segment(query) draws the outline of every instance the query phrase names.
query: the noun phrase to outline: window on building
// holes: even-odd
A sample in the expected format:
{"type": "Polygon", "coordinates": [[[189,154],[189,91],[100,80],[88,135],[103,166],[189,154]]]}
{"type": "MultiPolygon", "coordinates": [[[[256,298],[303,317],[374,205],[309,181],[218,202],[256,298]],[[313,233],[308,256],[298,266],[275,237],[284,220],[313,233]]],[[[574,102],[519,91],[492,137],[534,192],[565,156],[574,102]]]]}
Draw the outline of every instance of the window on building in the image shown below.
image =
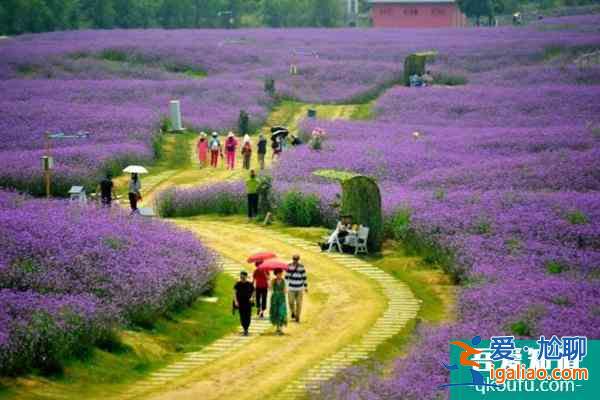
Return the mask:
{"type": "Polygon", "coordinates": [[[380,8],[380,15],[392,15],[393,12],[391,7],[384,7],[380,8]]]}
{"type": "Polygon", "coordinates": [[[441,16],[446,14],[446,10],[442,8],[435,7],[431,9],[431,14],[435,16],[441,16]]]}
{"type": "Polygon", "coordinates": [[[416,8],[405,8],[403,13],[407,16],[414,16],[418,15],[418,9],[416,8]]]}

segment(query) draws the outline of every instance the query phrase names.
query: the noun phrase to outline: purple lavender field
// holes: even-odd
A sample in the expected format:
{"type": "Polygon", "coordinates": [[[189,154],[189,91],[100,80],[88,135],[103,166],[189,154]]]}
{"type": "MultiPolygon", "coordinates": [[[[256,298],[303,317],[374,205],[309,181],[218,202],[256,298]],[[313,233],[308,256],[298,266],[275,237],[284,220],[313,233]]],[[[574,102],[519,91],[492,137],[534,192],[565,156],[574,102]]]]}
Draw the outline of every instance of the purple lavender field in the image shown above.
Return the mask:
{"type": "MultiPolygon", "coordinates": [[[[510,86],[525,73],[524,80],[571,84],[599,84],[598,67],[582,70],[564,62],[564,58],[597,45],[597,34],[571,30],[503,29],[491,30],[341,30],[329,31],[313,29],[291,30],[243,30],[229,31],[207,30],[158,30],[58,32],[38,35],[25,35],[0,42],[0,107],[2,114],[0,121],[0,185],[18,188],[33,193],[41,193],[40,159],[44,132],[63,131],[69,133],[87,131],[92,134],[88,140],[55,142],[56,184],[61,191],[76,182],[90,184],[102,170],[132,162],[147,161],[153,157],[152,140],[171,98],[182,100],[184,125],[198,129],[223,130],[234,128],[241,108],[248,111],[254,127],[263,122],[274,100],[263,92],[263,80],[269,76],[276,80],[277,96],[313,102],[343,102],[364,100],[398,79],[404,57],[412,51],[435,48],[441,55],[433,68],[437,71],[462,75],[478,85],[510,86]],[[288,74],[290,62],[298,65],[300,74],[292,77],[288,74]]],[[[578,24],[593,26],[597,17],[577,17],[578,24]]]]}
{"type": "Polygon", "coordinates": [[[52,368],[84,348],[104,339],[119,325],[133,323],[142,324],[151,322],[168,310],[190,303],[203,292],[217,271],[213,254],[201,245],[194,235],[176,229],[161,222],[132,218],[124,211],[70,205],[58,200],[47,201],[27,198],[10,192],[0,191],[0,237],[3,241],[0,258],[0,374],[18,374],[36,368],[52,368]]]}
{"type": "MultiPolygon", "coordinates": [[[[255,121],[263,121],[273,101],[263,93],[263,78],[274,77],[280,97],[312,102],[337,103],[366,100],[398,80],[404,56],[413,51],[435,49],[441,54],[432,66],[434,73],[467,78],[466,86],[419,88],[390,87],[374,102],[375,119],[363,122],[303,122],[308,132],[317,124],[328,131],[323,150],[317,152],[305,146],[285,153],[273,172],[274,186],[279,193],[295,189],[320,195],[322,214],[334,215],[328,205],[339,188],[311,173],[321,169],[347,170],[376,177],[381,184],[389,232],[398,240],[417,240],[453,261],[445,266],[461,286],[454,324],[442,327],[420,326],[420,341],[385,379],[375,377],[359,388],[343,381],[327,384],[323,396],[333,398],[438,398],[435,387],[448,379],[439,362],[446,359],[449,338],[508,333],[524,338],[543,334],[600,336],[600,65],[581,67],[574,62],[580,55],[600,48],[599,16],[582,16],[549,21],[521,28],[450,30],[334,30],[140,31],[77,32],[25,36],[0,43],[1,118],[0,181],[20,188],[40,179],[38,169],[44,130],[92,131],[90,143],[61,143],[56,155],[60,173],[71,182],[96,173],[109,161],[152,157],[151,138],[170,98],[182,99],[185,125],[223,130],[234,126],[240,109],[247,109],[255,121]],[[290,62],[299,64],[300,76],[288,76],[290,62]],[[310,48],[317,55],[297,55],[293,50],[310,48]],[[189,79],[193,71],[207,74],[201,79],[189,79]]],[[[123,287],[117,279],[98,289],[74,278],[64,257],[86,254],[116,257],[115,252],[136,250],[133,258],[153,249],[150,244],[128,245],[125,232],[114,241],[96,233],[89,248],[64,248],[55,243],[56,274],[29,281],[19,275],[19,268],[37,269],[37,265],[26,260],[4,259],[2,279],[9,283],[1,295],[16,310],[1,318],[27,330],[33,322],[21,316],[42,304],[48,314],[66,307],[72,314],[89,316],[69,331],[85,333],[88,326],[108,318],[136,318],[139,304],[150,304],[152,312],[179,300],[157,296],[146,300],[145,286],[123,287]],[[37,293],[24,292],[26,306],[14,300],[14,288],[38,290],[53,297],[44,303],[37,293]],[[99,299],[110,298],[110,310],[99,299]]],[[[232,188],[234,203],[241,187],[232,185],[182,192],[182,203],[211,202],[211,194],[232,188]]],[[[2,195],[7,223],[36,205],[31,201],[16,201],[13,195],[2,195]]],[[[77,219],[77,208],[51,211],[41,223],[53,230],[53,221],[77,219]]],[[[6,229],[1,237],[30,244],[33,261],[39,252],[34,237],[16,238],[23,229],[6,229]]],[[[8,358],[21,347],[8,339],[22,336],[0,331],[0,344],[8,358]]],[[[170,274],[169,260],[156,267],[168,282],[177,282],[177,274],[170,274]]],[[[149,225],[159,236],[172,234],[163,227],[149,225]]],[[[154,266],[139,273],[152,282],[154,266]]],[[[183,236],[179,247],[193,246],[191,237],[183,236]]],[[[194,268],[185,274],[208,273],[194,268]]],[[[117,223],[121,215],[111,215],[109,220],[117,223]]],[[[85,256],[80,260],[84,268],[90,261],[85,256]]]]}

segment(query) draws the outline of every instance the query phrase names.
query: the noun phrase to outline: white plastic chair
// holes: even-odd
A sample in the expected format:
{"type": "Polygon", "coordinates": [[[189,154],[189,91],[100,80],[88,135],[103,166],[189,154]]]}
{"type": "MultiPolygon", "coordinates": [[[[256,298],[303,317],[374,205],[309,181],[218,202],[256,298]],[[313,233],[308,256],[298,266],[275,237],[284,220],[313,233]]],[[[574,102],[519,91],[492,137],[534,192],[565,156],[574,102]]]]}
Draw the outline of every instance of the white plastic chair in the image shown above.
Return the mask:
{"type": "Polygon", "coordinates": [[[339,240],[339,237],[337,233],[336,233],[333,239],[330,243],[329,245],[328,252],[331,252],[334,246],[336,246],[338,252],[342,253],[342,246],[339,240]]]}
{"type": "Polygon", "coordinates": [[[369,228],[364,226],[360,226],[358,231],[356,244],[355,249],[355,255],[359,254],[360,253],[368,254],[367,241],[369,233],[369,228]]]}

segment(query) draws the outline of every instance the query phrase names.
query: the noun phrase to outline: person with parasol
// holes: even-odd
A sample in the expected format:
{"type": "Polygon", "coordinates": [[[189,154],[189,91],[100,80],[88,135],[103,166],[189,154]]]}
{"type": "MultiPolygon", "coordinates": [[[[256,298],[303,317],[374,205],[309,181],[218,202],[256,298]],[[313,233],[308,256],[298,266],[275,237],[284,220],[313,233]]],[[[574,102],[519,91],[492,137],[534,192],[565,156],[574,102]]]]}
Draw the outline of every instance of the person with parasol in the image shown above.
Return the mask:
{"type": "Polygon", "coordinates": [[[278,157],[284,149],[284,142],[286,141],[290,131],[286,128],[281,126],[271,127],[271,131],[272,135],[271,138],[272,144],[271,146],[273,150],[273,158],[278,157]]]}
{"type": "Polygon", "coordinates": [[[128,189],[128,196],[131,210],[132,214],[138,212],[137,203],[142,200],[141,189],[141,182],[139,176],[141,174],[148,173],[147,169],[141,166],[134,165],[130,165],[123,170],[122,172],[131,173],[131,178],[129,182],[128,189]]]}
{"type": "Polygon", "coordinates": [[[255,264],[255,269],[253,273],[253,281],[255,289],[256,304],[257,310],[257,315],[260,319],[264,319],[264,313],[267,308],[267,302],[269,283],[269,277],[270,271],[260,268],[261,264],[267,260],[277,257],[275,253],[267,252],[262,252],[251,255],[246,262],[255,264]]]}
{"type": "Polygon", "coordinates": [[[282,273],[289,268],[285,262],[273,259],[270,259],[259,265],[258,269],[269,271],[274,271],[275,277],[270,284],[271,294],[269,314],[270,321],[276,328],[276,332],[279,336],[284,334],[282,330],[283,326],[287,325],[287,307],[286,303],[287,285],[282,273]]]}

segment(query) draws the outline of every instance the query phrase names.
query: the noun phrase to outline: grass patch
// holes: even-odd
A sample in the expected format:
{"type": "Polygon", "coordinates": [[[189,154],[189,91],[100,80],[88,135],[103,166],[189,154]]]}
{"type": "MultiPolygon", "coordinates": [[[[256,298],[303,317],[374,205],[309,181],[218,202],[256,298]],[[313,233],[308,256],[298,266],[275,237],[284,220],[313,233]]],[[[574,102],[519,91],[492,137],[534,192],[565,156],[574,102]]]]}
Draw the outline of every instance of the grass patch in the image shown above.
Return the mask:
{"type": "Polygon", "coordinates": [[[185,353],[199,350],[223,336],[236,331],[239,324],[238,319],[231,314],[231,289],[235,281],[224,273],[217,277],[211,296],[219,297],[217,303],[209,303],[198,300],[189,307],[170,314],[160,319],[149,329],[126,330],[121,332],[118,338],[112,339],[101,349],[96,348],[89,357],[84,360],[66,363],[63,375],[50,379],[38,376],[31,376],[16,380],[3,379],[0,384],[0,399],[37,399],[47,394],[48,386],[60,399],[64,393],[70,398],[87,398],[91,392],[97,397],[111,394],[129,384],[145,377],[150,373],[168,364],[182,359],[185,353]]]}

